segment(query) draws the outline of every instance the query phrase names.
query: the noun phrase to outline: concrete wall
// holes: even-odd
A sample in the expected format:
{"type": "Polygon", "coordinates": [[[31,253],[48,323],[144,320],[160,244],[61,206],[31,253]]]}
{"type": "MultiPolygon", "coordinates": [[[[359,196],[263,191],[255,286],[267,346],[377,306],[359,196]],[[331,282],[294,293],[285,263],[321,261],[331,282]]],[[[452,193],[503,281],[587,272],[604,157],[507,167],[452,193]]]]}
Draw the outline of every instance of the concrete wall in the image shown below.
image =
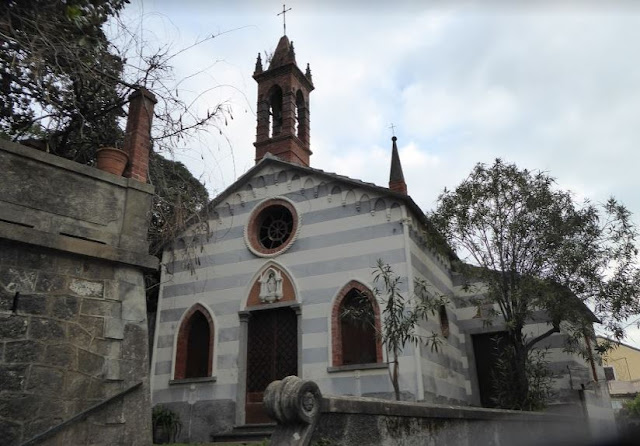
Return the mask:
{"type": "Polygon", "coordinates": [[[147,255],[146,234],[152,186],[122,178],[2,140],[0,144],[0,191],[0,280],[0,437],[7,446],[20,444],[69,419],[86,409],[140,382],[142,386],[108,405],[88,419],[71,424],[46,440],[47,444],[82,444],[141,445],[150,443],[150,416],[146,307],[142,270],[156,266],[156,260],[147,255]]]}

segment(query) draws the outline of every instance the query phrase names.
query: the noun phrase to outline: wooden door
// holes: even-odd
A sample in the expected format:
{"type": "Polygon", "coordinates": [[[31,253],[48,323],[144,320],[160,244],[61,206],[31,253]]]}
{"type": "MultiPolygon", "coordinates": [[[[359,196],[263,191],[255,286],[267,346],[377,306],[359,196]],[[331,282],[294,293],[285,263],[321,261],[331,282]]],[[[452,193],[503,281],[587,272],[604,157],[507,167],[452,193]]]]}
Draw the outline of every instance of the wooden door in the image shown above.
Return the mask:
{"type": "Polygon", "coordinates": [[[262,403],[264,391],[272,381],[281,379],[287,376],[298,374],[297,315],[293,309],[289,308],[257,311],[252,312],[249,320],[247,356],[246,411],[245,423],[250,424],[274,422],[265,413],[262,403]]]}
{"type": "Polygon", "coordinates": [[[478,385],[480,393],[481,403],[483,407],[493,408],[498,406],[494,399],[496,395],[496,388],[500,383],[496,382],[495,371],[498,357],[506,341],[506,332],[495,332],[475,335],[472,335],[476,369],[478,380],[478,385]]]}

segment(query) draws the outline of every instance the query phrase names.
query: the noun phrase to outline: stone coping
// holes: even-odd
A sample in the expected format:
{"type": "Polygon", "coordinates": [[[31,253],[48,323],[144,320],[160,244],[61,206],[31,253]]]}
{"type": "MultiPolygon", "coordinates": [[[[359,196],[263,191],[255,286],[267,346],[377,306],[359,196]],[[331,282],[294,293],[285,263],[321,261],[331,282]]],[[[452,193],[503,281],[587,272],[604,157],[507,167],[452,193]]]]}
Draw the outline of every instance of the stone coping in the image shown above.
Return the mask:
{"type": "Polygon", "coordinates": [[[423,403],[407,402],[360,397],[323,396],[321,413],[330,413],[362,414],[422,418],[437,418],[483,420],[534,421],[574,422],[584,417],[552,413],[545,413],[483,408],[423,403]]]}
{"type": "Polygon", "coordinates": [[[0,238],[44,247],[86,256],[135,266],[150,270],[157,270],[160,261],[155,257],[147,254],[138,253],[90,241],[67,237],[0,221],[0,238]]]}
{"type": "Polygon", "coordinates": [[[86,165],[54,155],[29,147],[13,142],[0,139],[0,150],[8,152],[18,156],[31,159],[46,164],[54,166],[82,175],[87,176],[125,188],[129,188],[136,189],[149,194],[153,194],[155,188],[152,185],[128,178],[120,177],[100,170],[94,167],[86,165]]]}
{"type": "Polygon", "coordinates": [[[217,376],[213,376],[201,377],[192,378],[176,379],[169,380],[169,385],[193,384],[200,383],[209,383],[217,381],[217,376]]]}
{"type": "Polygon", "coordinates": [[[353,364],[337,366],[333,366],[327,367],[327,372],[330,373],[346,372],[351,371],[365,370],[388,369],[388,363],[368,363],[364,364],[353,364]]]}

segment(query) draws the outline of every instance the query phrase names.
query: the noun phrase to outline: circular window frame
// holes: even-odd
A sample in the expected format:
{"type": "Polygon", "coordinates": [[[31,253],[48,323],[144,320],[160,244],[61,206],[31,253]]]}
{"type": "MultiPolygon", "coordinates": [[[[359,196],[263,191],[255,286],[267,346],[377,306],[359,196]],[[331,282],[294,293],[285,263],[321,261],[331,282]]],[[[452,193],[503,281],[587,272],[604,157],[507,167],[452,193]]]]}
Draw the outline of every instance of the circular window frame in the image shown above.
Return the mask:
{"type": "Polygon", "coordinates": [[[281,254],[287,250],[293,243],[297,237],[298,232],[300,225],[300,218],[294,203],[283,197],[277,198],[269,198],[258,204],[255,209],[251,212],[248,222],[245,227],[245,242],[249,250],[254,254],[261,257],[273,257],[281,254]],[[266,210],[273,206],[280,206],[284,207],[291,213],[293,224],[290,235],[283,244],[277,247],[269,249],[264,247],[259,241],[260,223],[261,217],[266,210]]]}

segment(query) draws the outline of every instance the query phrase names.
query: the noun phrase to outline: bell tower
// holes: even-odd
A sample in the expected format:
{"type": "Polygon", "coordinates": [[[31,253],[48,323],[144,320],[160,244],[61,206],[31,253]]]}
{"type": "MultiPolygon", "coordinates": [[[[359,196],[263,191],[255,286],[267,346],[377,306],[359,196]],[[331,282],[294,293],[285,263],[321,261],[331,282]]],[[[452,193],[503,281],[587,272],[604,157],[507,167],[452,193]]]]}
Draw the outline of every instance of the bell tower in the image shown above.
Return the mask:
{"type": "Polygon", "coordinates": [[[267,70],[263,70],[262,61],[259,53],[253,77],[258,85],[257,115],[256,154],[256,164],[269,152],[286,161],[306,166],[310,165],[310,138],[309,95],[314,88],[308,63],[305,74],[297,67],[293,44],[285,34],[279,41],[267,70]]]}

